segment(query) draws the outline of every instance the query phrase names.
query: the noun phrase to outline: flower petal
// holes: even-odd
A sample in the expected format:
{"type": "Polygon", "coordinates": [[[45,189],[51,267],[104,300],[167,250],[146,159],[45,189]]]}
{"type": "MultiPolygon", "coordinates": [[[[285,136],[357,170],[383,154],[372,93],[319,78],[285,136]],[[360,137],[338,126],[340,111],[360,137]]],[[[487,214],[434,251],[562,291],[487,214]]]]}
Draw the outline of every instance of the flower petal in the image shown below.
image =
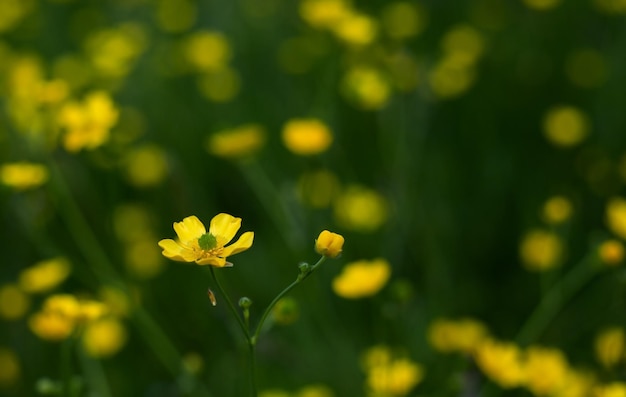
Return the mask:
{"type": "Polygon", "coordinates": [[[241,225],[241,218],[237,218],[225,213],[221,213],[212,218],[210,225],[209,232],[218,239],[218,246],[222,246],[226,244],[232,240],[239,229],[241,225]]]}
{"type": "Polygon", "coordinates": [[[185,243],[196,240],[201,236],[206,233],[206,229],[203,223],[195,216],[190,216],[185,218],[184,218],[182,222],[174,222],[173,227],[181,242],[185,243]]]}
{"type": "Polygon", "coordinates": [[[165,239],[158,242],[158,244],[163,250],[162,254],[167,257],[171,259],[176,261],[187,262],[194,262],[196,255],[193,251],[186,248],[171,239],[165,239]]]}
{"type": "Polygon", "coordinates": [[[222,252],[222,256],[227,257],[241,252],[250,248],[253,242],[254,234],[253,232],[247,232],[242,234],[238,240],[234,243],[229,246],[225,247],[222,252]]]}
{"type": "Polygon", "coordinates": [[[195,262],[199,265],[210,265],[218,267],[225,267],[227,263],[223,257],[211,256],[212,257],[202,258],[195,262]]]}

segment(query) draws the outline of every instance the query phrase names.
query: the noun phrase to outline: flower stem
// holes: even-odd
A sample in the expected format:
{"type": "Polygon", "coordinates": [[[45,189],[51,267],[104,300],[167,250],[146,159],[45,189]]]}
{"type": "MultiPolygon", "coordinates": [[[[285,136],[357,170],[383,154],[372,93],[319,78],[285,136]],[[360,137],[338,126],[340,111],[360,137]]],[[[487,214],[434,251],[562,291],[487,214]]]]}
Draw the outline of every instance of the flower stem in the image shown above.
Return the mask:
{"type": "Polygon", "coordinates": [[[546,292],[538,305],[529,317],[517,335],[516,340],[520,345],[525,345],[536,340],[568,301],[589,281],[598,273],[601,268],[597,262],[597,258],[594,250],[592,254],[582,259],[573,269],[557,282],[546,292]]]}
{"type": "Polygon", "coordinates": [[[218,279],[213,266],[209,266],[210,272],[213,279],[220,293],[226,301],[229,308],[233,315],[237,320],[238,323],[248,342],[250,342],[250,334],[248,328],[239,314],[236,308],[218,279]]]}

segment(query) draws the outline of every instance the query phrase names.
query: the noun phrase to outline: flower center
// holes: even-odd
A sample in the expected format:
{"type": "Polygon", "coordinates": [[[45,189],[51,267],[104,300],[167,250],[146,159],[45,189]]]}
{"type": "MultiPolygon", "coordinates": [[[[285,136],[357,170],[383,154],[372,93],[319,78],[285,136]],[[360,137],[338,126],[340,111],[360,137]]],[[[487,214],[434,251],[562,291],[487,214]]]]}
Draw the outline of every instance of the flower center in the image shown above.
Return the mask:
{"type": "Polygon", "coordinates": [[[198,239],[198,244],[201,249],[206,251],[211,250],[217,247],[217,241],[216,237],[209,233],[207,233],[203,235],[198,239]]]}

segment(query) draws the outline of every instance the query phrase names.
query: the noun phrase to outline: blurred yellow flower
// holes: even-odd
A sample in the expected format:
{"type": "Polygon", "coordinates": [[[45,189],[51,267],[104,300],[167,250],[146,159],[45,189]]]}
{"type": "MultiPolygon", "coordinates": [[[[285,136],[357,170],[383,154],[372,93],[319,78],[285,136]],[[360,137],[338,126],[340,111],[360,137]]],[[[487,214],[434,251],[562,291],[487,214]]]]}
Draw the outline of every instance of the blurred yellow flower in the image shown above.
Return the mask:
{"type": "Polygon", "coordinates": [[[622,382],[613,382],[608,384],[596,386],[594,389],[593,397],[626,397],[626,383],[622,382]]]}
{"type": "Polygon", "coordinates": [[[385,285],[389,279],[391,274],[391,265],[384,259],[378,258],[370,261],[362,260],[353,262],[346,264],[342,270],[341,274],[334,278],[332,283],[332,287],[335,293],[343,298],[352,299],[356,299],[374,295],[380,291],[385,285]]]}
{"type": "Polygon", "coordinates": [[[189,352],[184,355],[182,359],[184,367],[192,374],[198,375],[205,365],[204,358],[199,353],[193,352],[189,352]]]}
{"type": "Polygon", "coordinates": [[[575,146],[584,140],[590,132],[590,123],[586,114],[576,107],[562,105],[556,106],[548,110],[543,119],[543,131],[547,139],[554,145],[565,148],[575,146]]]}
{"type": "Polygon", "coordinates": [[[626,200],[620,197],[615,197],[610,199],[607,205],[606,210],[606,221],[610,230],[619,237],[624,240],[626,240],[626,200]]]}
{"type": "Polygon", "coordinates": [[[22,290],[29,293],[39,293],[46,292],[56,287],[66,279],[70,273],[70,265],[66,258],[59,257],[39,262],[32,266],[22,271],[19,276],[19,285],[22,290]]]}
{"type": "Polygon", "coordinates": [[[123,324],[117,319],[109,317],[100,319],[96,321],[88,323],[85,328],[82,335],[82,342],[86,352],[93,357],[99,358],[112,356],[118,352],[125,344],[127,337],[127,333],[123,324]]]}
{"type": "Polygon", "coordinates": [[[72,333],[74,329],[74,322],[69,318],[58,312],[42,311],[43,312],[38,312],[30,316],[28,323],[31,330],[35,335],[44,340],[57,341],[63,340],[69,337],[72,333]]]}
{"type": "Polygon", "coordinates": [[[298,303],[295,299],[288,297],[282,297],[276,304],[272,309],[272,316],[275,323],[282,325],[288,325],[294,323],[298,319],[299,315],[299,307],[298,303]]]}
{"type": "Polygon", "coordinates": [[[138,278],[145,279],[153,277],[157,275],[163,270],[164,264],[158,248],[154,243],[152,236],[149,236],[129,243],[125,248],[125,264],[130,273],[138,278]]]}
{"type": "Polygon", "coordinates": [[[204,30],[195,32],[188,37],[184,44],[184,54],[187,61],[197,70],[206,72],[220,70],[227,66],[232,56],[230,46],[226,36],[219,32],[204,30]]]}
{"type": "Polygon", "coordinates": [[[438,61],[430,72],[428,77],[428,81],[432,91],[436,96],[444,99],[458,97],[467,91],[471,86],[475,79],[475,73],[474,68],[458,62],[454,55],[447,56],[438,61]]]}
{"type": "Polygon", "coordinates": [[[488,336],[488,332],[484,324],[474,319],[467,318],[457,320],[439,319],[434,321],[430,326],[428,330],[428,339],[431,345],[437,350],[443,352],[452,352],[473,353],[488,336]]]}
{"type": "Polygon", "coordinates": [[[624,360],[626,337],[623,327],[610,327],[601,331],[601,333],[596,336],[594,343],[594,350],[596,359],[606,368],[612,368],[624,360]]]}
{"type": "Polygon", "coordinates": [[[372,43],[377,35],[378,26],[375,20],[364,14],[352,12],[348,14],[339,20],[334,25],[330,27],[333,33],[341,40],[348,44],[356,46],[363,46],[372,43]]]}
{"type": "Polygon", "coordinates": [[[298,196],[301,201],[315,208],[326,208],[330,206],[333,200],[339,192],[340,188],[340,182],[336,175],[328,170],[322,169],[303,174],[300,178],[298,184],[298,196]]]}
{"type": "Polygon", "coordinates": [[[174,222],[174,229],[179,239],[178,243],[170,239],[161,240],[158,244],[163,250],[163,255],[175,261],[188,262],[194,262],[200,265],[210,265],[218,267],[231,266],[233,264],[225,261],[227,257],[249,249],[253,242],[254,232],[244,232],[237,241],[230,245],[225,247],[234,237],[241,225],[241,218],[237,218],[225,213],[221,213],[212,218],[208,234],[203,223],[195,215],[184,218],[182,222],[174,222]]]}
{"type": "Polygon", "coordinates": [[[11,385],[17,382],[20,377],[21,373],[21,369],[19,361],[17,355],[13,351],[8,349],[9,348],[0,347],[0,387],[6,387],[11,385]]]}
{"type": "Polygon", "coordinates": [[[295,395],[295,397],[334,397],[335,395],[332,390],[328,387],[324,385],[318,384],[310,385],[301,388],[295,395]]]}
{"type": "Polygon", "coordinates": [[[524,266],[529,270],[536,271],[543,271],[548,270],[560,265],[564,251],[562,242],[559,236],[549,231],[543,230],[533,230],[525,234],[520,244],[519,251],[520,257],[524,266]]]}
{"type": "Polygon", "coordinates": [[[106,78],[114,79],[118,79],[128,75],[134,66],[137,59],[147,46],[147,35],[146,28],[136,23],[128,22],[116,27],[98,30],[88,36],[85,42],[85,48],[89,59],[95,71],[100,75],[106,78]]]}
{"type": "Polygon", "coordinates": [[[131,308],[131,303],[128,294],[116,287],[106,285],[101,287],[98,294],[101,302],[109,309],[108,312],[112,315],[119,317],[123,317],[129,315],[131,308]]]}
{"type": "Polygon", "coordinates": [[[530,8],[541,11],[548,10],[554,8],[560,4],[562,0],[523,0],[523,3],[530,8]]]}
{"type": "Polygon", "coordinates": [[[47,168],[45,166],[38,164],[26,162],[17,162],[15,163],[7,163],[0,166],[0,181],[5,185],[20,190],[24,190],[34,188],[40,186],[46,182],[49,176],[47,168]]]}
{"type": "Polygon", "coordinates": [[[364,187],[353,185],[344,190],[336,199],[334,205],[334,214],[337,221],[340,225],[348,229],[364,232],[372,232],[379,228],[387,221],[388,215],[388,204],[386,199],[379,193],[375,190],[364,187]]]}
{"type": "Polygon", "coordinates": [[[36,3],[31,0],[0,0],[0,33],[8,32],[15,28],[35,7],[36,3]]]}
{"type": "Polygon", "coordinates": [[[129,182],[133,185],[139,187],[150,187],[159,185],[166,178],[168,171],[168,165],[165,150],[154,144],[147,144],[132,149],[127,153],[124,163],[124,171],[129,182]]]}
{"type": "Polygon", "coordinates": [[[382,72],[375,68],[366,66],[358,66],[350,69],[345,75],[342,82],[342,92],[350,102],[359,107],[366,110],[375,110],[380,109],[386,105],[391,95],[391,88],[388,79],[384,76],[382,72]]]}
{"type": "Polygon", "coordinates": [[[377,396],[405,396],[423,379],[424,373],[422,366],[406,358],[394,358],[387,346],[376,346],[365,352],[363,363],[366,374],[366,384],[370,395],[377,396]]]}
{"type": "Polygon", "coordinates": [[[382,12],[381,19],[382,25],[387,35],[392,38],[399,40],[414,37],[423,31],[426,25],[426,17],[425,12],[419,4],[406,1],[398,1],[387,4],[382,12]]]}
{"type": "Polygon", "coordinates": [[[327,257],[331,258],[335,258],[339,256],[342,252],[343,247],[344,243],[344,236],[331,232],[327,230],[323,230],[315,241],[315,248],[316,252],[327,257]]]}
{"type": "Polygon", "coordinates": [[[475,359],[476,363],[482,372],[490,379],[505,389],[517,387],[521,384],[524,379],[524,370],[521,351],[518,346],[512,343],[502,342],[494,340],[484,340],[478,347],[475,353],[475,359]]]}
{"type": "Polygon", "coordinates": [[[15,320],[23,317],[30,307],[30,300],[28,295],[27,295],[17,286],[13,284],[7,284],[0,287],[0,318],[8,320],[15,320]]]}
{"type": "Polygon", "coordinates": [[[609,73],[607,61],[601,52],[590,48],[588,49],[579,49],[570,54],[566,60],[565,69],[566,74],[572,83],[580,87],[587,88],[594,88],[602,85],[606,80],[609,73]]]}
{"type": "Polygon", "coordinates": [[[463,24],[455,26],[444,34],[441,43],[442,49],[445,54],[445,59],[449,62],[459,67],[468,67],[473,66],[482,55],[484,51],[485,44],[482,36],[473,26],[463,24]]]}
{"type": "Polygon", "coordinates": [[[610,266],[614,266],[618,265],[622,263],[624,258],[624,248],[623,244],[619,241],[614,239],[609,239],[601,244],[599,247],[598,252],[600,258],[603,263],[610,266]]]}
{"type": "Polygon", "coordinates": [[[197,85],[200,92],[202,94],[210,101],[218,103],[225,103],[231,101],[239,93],[241,84],[239,75],[237,71],[229,67],[225,67],[220,69],[200,74],[197,80],[197,85]]]}
{"type": "Polygon", "coordinates": [[[231,159],[248,157],[258,152],[263,146],[265,142],[265,132],[263,127],[257,124],[245,124],[234,128],[224,130],[211,134],[206,141],[206,148],[209,153],[216,156],[231,159]]]}
{"type": "Polygon", "coordinates": [[[535,346],[531,346],[526,350],[525,371],[525,376],[524,385],[536,396],[552,395],[565,386],[569,369],[569,366],[565,357],[561,351],[557,349],[535,346]]]}
{"type": "Polygon", "coordinates": [[[285,146],[292,152],[298,155],[307,156],[319,154],[327,150],[333,142],[333,136],[328,126],[318,119],[313,118],[311,119],[294,119],[290,120],[283,126],[282,135],[282,139],[285,146]]]}
{"type": "Polygon", "coordinates": [[[197,10],[195,2],[188,0],[157,0],[156,3],[155,17],[158,27],[164,31],[170,33],[179,33],[184,32],[191,28],[197,19],[197,10]]]}
{"type": "Polygon", "coordinates": [[[553,196],[548,199],[544,204],[542,214],[545,221],[550,224],[559,224],[569,219],[571,215],[572,211],[572,205],[570,200],[565,197],[561,196],[553,196]]]}
{"type": "Polygon", "coordinates": [[[63,140],[65,149],[71,152],[76,152],[84,148],[89,149],[93,149],[100,146],[108,140],[110,130],[117,122],[119,113],[108,93],[101,91],[89,93],[82,103],[76,102],[70,102],[64,105],[59,111],[58,120],[59,125],[66,130],[63,140]]]}
{"type": "Polygon", "coordinates": [[[317,28],[330,28],[343,19],[350,15],[352,11],[347,1],[343,0],[304,0],[300,2],[299,12],[301,17],[309,24],[317,28]]]}

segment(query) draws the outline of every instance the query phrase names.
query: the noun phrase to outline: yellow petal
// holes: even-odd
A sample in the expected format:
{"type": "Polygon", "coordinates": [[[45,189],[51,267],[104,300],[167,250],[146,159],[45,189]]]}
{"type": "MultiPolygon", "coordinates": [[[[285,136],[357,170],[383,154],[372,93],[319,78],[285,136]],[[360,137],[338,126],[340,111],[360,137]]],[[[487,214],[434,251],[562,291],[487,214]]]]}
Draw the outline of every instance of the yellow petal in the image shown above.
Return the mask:
{"type": "Polygon", "coordinates": [[[210,265],[218,267],[222,267],[226,266],[226,263],[225,258],[214,256],[213,257],[203,258],[196,261],[197,265],[210,265]]]}
{"type": "Polygon", "coordinates": [[[195,260],[196,254],[192,251],[180,245],[172,239],[166,239],[159,241],[158,245],[163,249],[162,254],[167,257],[173,260],[185,262],[191,262],[195,260]]]}
{"type": "Polygon", "coordinates": [[[210,225],[209,232],[218,239],[218,245],[224,245],[232,240],[239,229],[241,225],[241,218],[237,218],[225,213],[220,213],[211,219],[210,225]]]}
{"type": "Polygon", "coordinates": [[[201,236],[206,233],[206,229],[203,223],[195,216],[190,216],[185,218],[184,218],[182,222],[175,222],[173,226],[175,231],[182,242],[186,243],[191,241],[196,240],[201,236]]]}
{"type": "Polygon", "coordinates": [[[254,234],[253,232],[247,232],[242,234],[238,240],[234,243],[229,246],[224,248],[222,252],[222,256],[227,257],[241,252],[250,248],[253,242],[254,234]]]}

